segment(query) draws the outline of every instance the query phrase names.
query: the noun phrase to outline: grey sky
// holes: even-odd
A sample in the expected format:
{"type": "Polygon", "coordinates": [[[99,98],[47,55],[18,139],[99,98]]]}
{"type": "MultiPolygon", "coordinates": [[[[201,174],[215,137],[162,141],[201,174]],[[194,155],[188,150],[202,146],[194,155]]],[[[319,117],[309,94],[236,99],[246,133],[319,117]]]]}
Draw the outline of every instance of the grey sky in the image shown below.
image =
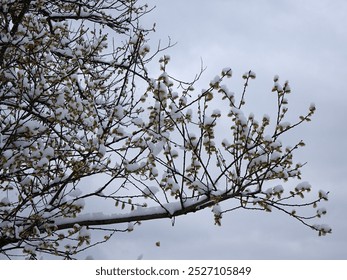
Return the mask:
{"type": "Polygon", "coordinates": [[[199,70],[201,58],[207,68],[199,84],[203,89],[223,67],[230,66],[234,74],[228,85],[232,91],[240,92],[242,85],[241,75],[251,69],[257,73],[257,79],[251,83],[248,96],[249,107],[258,116],[276,108],[271,97],[272,78],[277,73],[283,81],[289,79],[292,89],[289,108],[293,118],[305,113],[311,102],[316,102],[317,112],[311,123],[305,124],[288,137],[288,142],[304,139],[308,145],[296,154],[298,160],[308,162],[303,171],[303,178],[313,185],[313,192],[323,189],[330,192],[330,201],[324,205],[329,213],[320,221],[329,224],[333,229],[333,235],[321,237],[298,222],[283,214],[239,211],[224,215],[221,228],[213,225],[213,216],[209,209],[203,212],[177,218],[173,228],[170,220],[145,222],[133,232],[116,236],[104,246],[94,248],[94,258],[135,259],[141,254],[146,259],[347,259],[347,192],[345,175],[347,171],[347,152],[344,144],[347,136],[346,111],[347,93],[345,84],[347,73],[347,1],[341,0],[330,1],[326,0],[247,1],[225,0],[178,0],[172,1],[152,0],[148,3],[157,7],[147,17],[144,24],[157,23],[157,32],[150,38],[153,45],[160,39],[165,42],[168,36],[178,45],[164,52],[171,55],[172,61],[169,69],[173,75],[186,80],[192,79],[199,70]],[[158,241],[162,244],[159,248],[154,244],[158,241]]]}

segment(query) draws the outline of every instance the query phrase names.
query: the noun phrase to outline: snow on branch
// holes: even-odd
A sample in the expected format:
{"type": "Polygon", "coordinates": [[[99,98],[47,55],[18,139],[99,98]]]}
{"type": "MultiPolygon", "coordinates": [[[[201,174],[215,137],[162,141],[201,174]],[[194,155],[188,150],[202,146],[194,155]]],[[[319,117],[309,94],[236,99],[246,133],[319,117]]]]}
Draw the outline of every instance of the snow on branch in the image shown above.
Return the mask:
{"type": "Polygon", "coordinates": [[[279,77],[275,75],[273,88],[263,94],[270,94],[277,102],[276,114],[257,117],[247,109],[247,93],[256,78],[254,71],[247,71],[242,77],[244,85],[242,92],[236,93],[228,88],[228,79],[233,78],[231,67],[224,68],[199,91],[202,70],[192,82],[181,81],[169,74],[170,56],[159,54],[168,47],[151,50],[148,38],[152,31],[141,28],[140,18],[149,12],[148,7],[132,1],[13,1],[0,8],[4,22],[0,29],[0,253],[10,258],[18,253],[28,258],[38,258],[42,253],[71,258],[86,249],[106,241],[116,232],[131,232],[143,221],[176,217],[210,208],[215,225],[221,225],[226,213],[239,209],[271,212],[277,210],[298,221],[322,235],[332,232],[328,225],[318,225],[315,220],[327,214],[326,208],[319,205],[328,199],[328,192],[319,189],[317,197],[312,195],[314,188],[307,181],[291,186],[293,181],[302,179],[301,169],[305,164],[294,161],[294,154],[305,145],[304,141],[286,144],[285,133],[311,120],[316,108],[314,104],[294,122],[288,120],[289,82],[280,83],[279,77]],[[146,66],[159,55],[159,75],[153,76],[146,66]],[[102,241],[92,236],[90,230],[106,233],[102,241]]]}

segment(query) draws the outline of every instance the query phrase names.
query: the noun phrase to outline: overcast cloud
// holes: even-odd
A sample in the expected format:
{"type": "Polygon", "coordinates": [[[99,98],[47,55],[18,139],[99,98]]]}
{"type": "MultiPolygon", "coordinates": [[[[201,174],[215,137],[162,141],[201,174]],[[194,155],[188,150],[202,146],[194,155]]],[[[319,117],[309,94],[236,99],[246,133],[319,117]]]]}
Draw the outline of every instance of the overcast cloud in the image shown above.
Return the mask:
{"type": "Polygon", "coordinates": [[[276,109],[271,90],[273,76],[278,73],[282,82],[287,79],[291,82],[290,114],[293,118],[306,112],[311,102],[316,102],[317,112],[311,123],[305,124],[288,137],[288,142],[305,139],[307,146],[296,154],[299,161],[308,162],[303,171],[303,179],[312,183],[315,193],[320,189],[330,191],[330,200],[324,206],[329,210],[323,221],[333,227],[333,234],[319,238],[316,233],[282,213],[270,213],[239,211],[224,215],[221,227],[214,226],[213,216],[209,209],[199,213],[177,218],[173,227],[169,220],[145,222],[133,232],[116,236],[103,246],[93,249],[94,258],[109,259],[135,259],[141,255],[145,259],[347,259],[347,191],[346,187],[347,155],[345,145],[347,133],[346,114],[347,94],[346,90],[347,34],[347,1],[341,0],[287,0],[283,1],[229,0],[178,0],[172,1],[152,0],[148,3],[157,7],[146,18],[144,24],[157,23],[157,31],[151,38],[153,45],[160,39],[165,42],[169,36],[177,45],[165,52],[171,55],[171,74],[188,81],[199,71],[201,59],[207,68],[199,84],[203,88],[223,67],[230,66],[234,74],[228,85],[232,91],[240,92],[242,85],[242,74],[251,69],[257,73],[257,79],[251,83],[248,97],[249,107],[258,116],[276,109]],[[161,247],[154,245],[160,240],[161,247]]]}

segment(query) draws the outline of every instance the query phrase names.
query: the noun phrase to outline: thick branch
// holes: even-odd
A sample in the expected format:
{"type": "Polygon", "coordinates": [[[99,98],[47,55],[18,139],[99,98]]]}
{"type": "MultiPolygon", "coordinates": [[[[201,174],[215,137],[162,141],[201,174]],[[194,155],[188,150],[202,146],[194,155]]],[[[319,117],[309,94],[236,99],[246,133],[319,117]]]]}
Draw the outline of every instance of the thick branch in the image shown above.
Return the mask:
{"type": "MultiPolygon", "coordinates": [[[[210,198],[209,196],[203,195],[196,199],[191,199],[186,201],[182,208],[180,202],[175,202],[162,205],[165,207],[153,207],[146,209],[140,210],[136,210],[128,214],[119,214],[113,215],[100,219],[94,219],[91,217],[81,215],[80,218],[72,219],[68,222],[69,219],[64,219],[61,223],[57,222],[56,225],[58,230],[68,229],[73,227],[76,223],[81,226],[86,226],[107,225],[141,221],[158,219],[171,218],[195,212],[214,205],[217,201],[210,198]]],[[[218,196],[218,202],[223,201],[231,198],[235,196],[235,194],[225,194],[219,198],[218,196]]]]}

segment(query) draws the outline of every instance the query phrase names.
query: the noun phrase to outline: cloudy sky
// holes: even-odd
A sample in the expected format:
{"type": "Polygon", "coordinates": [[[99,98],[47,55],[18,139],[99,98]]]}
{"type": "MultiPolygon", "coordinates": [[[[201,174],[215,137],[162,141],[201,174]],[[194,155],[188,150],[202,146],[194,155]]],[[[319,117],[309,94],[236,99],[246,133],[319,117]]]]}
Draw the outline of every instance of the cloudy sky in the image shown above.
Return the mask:
{"type": "Polygon", "coordinates": [[[228,85],[231,90],[240,93],[242,86],[242,74],[251,69],[257,74],[257,79],[251,83],[248,102],[257,115],[261,115],[276,107],[265,104],[271,95],[272,77],[278,73],[282,82],[289,79],[293,93],[290,97],[290,115],[295,117],[306,112],[311,102],[316,102],[317,112],[311,123],[305,124],[288,137],[287,141],[305,139],[307,146],[296,154],[296,160],[309,163],[303,168],[303,178],[312,184],[315,192],[321,189],[330,191],[329,202],[325,203],[328,213],[322,220],[333,228],[333,234],[322,237],[291,218],[280,213],[271,213],[236,211],[224,216],[221,227],[214,226],[213,216],[209,210],[177,218],[174,228],[169,220],[145,222],[132,232],[116,236],[103,246],[93,249],[94,258],[109,259],[135,259],[140,256],[146,259],[347,259],[347,183],[345,178],[347,170],[347,154],[345,144],[347,133],[346,111],[347,97],[346,87],[347,67],[347,1],[341,0],[244,0],[177,0],[173,1],[149,0],[149,4],[157,7],[144,20],[144,24],[157,23],[156,33],[151,35],[151,41],[154,45],[160,39],[165,42],[169,36],[178,45],[166,51],[172,58],[170,70],[175,77],[190,80],[200,70],[201,59],[207,68],[199,84],[203,88],[224,67],[231,66],[234,74],[228,85]],[[160,242],[160,247],[156,246],[156,242],[160,242]]]}

